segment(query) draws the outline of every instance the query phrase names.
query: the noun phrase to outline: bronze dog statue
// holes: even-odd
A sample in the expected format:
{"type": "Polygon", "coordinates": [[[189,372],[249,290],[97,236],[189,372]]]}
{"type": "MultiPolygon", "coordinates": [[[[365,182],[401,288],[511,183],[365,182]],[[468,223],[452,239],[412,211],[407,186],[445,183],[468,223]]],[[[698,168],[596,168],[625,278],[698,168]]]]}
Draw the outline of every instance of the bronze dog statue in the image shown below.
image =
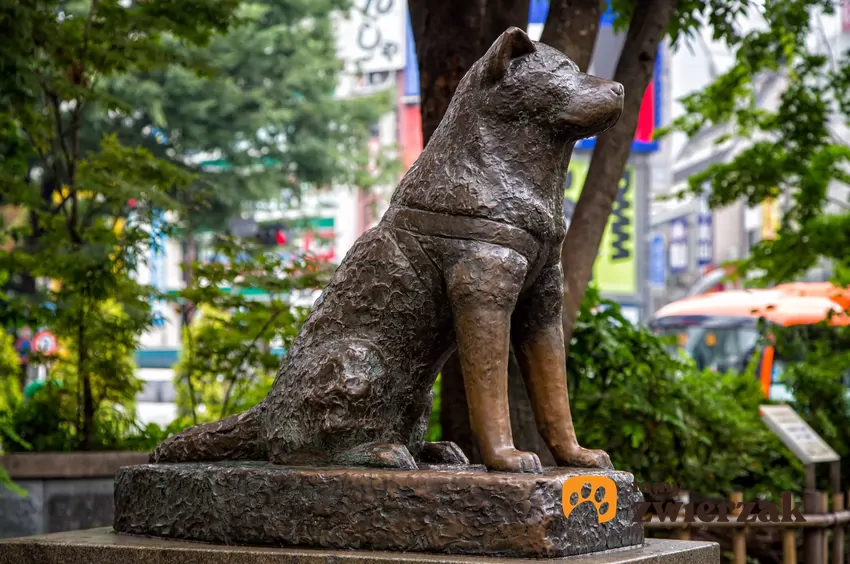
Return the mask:
{"type": "Polygon", "coordinates": [[[431,407],[433,382],[447,357],[457,348],[467,394],[471,426],[488,469],[509,472],[541,472],[539,457],[514,448],[508,406],[507,372],[510,342],[515,346],[539,430],[559,466],[611,467],[605,452],[580,448],[574,434],[568,398],[561,316],[563,285],[560,254],[566,227],[562,209],[566,173],[574,142],[609,129],[622,113],[623,85],[584,74],[561,52],[531,40],[520,28],[509,28],[462,79],[445,116],[421,156],[403,178],[381,223],[361,236],[343,260],[284,359],[269,395],[256,407],[221,421],[192,427],[161,443],[151,455],[152,462],[235,460],[266,460],[283,465],[348,465],[416,469],[416,462],[466,464],[467,459],[455,444],[423,442],[431,407]]]}

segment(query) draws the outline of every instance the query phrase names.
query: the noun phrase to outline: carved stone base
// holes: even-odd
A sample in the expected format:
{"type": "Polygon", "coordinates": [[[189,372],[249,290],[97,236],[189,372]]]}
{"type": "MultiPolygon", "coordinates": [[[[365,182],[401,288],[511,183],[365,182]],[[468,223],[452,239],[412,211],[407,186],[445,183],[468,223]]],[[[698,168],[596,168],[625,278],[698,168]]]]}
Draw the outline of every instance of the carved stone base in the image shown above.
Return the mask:
{"type": "Polygon", "coordinates": [[[563,557],[642,545],[643,525],[633,520],[642,495],[635,491],[632,475],[624,472],[553,468],[541,475],[492,473],[478,467],[431,467],[414,471],[354,468],[312,469],[243,462],[204,464],[151,464],[121,468],[115,479],[115,532],[226,544],[430,552],[521,557],[563,557]]]}

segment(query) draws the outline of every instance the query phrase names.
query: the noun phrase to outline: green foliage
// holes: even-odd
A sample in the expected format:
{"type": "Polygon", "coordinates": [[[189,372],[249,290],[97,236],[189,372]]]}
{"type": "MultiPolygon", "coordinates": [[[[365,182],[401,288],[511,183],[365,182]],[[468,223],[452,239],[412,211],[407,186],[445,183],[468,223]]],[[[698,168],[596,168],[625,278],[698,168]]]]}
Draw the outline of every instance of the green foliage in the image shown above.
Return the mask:
{"type": "MultiPolygon", "coordinates": [[[[723,42],[730,46],[738,46],[744,38],[740,31],[740,19],[752,10],[757,9],[762,4],[751,0],[678,0],[675,6],[675,11],[667,32],[673,46],[677,48],[684,44],[690,47],[690,43],[694,41],[697,34],[703,32],[706,28],[710,29],[714,40],[723,42]]],[[[636,15],[638,0],[609,0],[614,14],[614,28],[620,31],[626,31],[636,15]]],[[[812,6],[832,7],[834,0],[817,0],[806,3],[812,6]]],[[[651,9],[643,5],[644,10],[651,9]]]]}
{"type": "MultiPolygon", "coordinates": [[[[49,358],[36,355],[30,360],[48,364],[53,383],[26,401],[17,396],[4,407],[4,449],[23,448],[14,438],[23,431],[36,451],[48,449],[143,447],[165,431],[152,427],[136,429],[133,422],[133,397],[139,388],[131,358],[141,334],[155,322],[150,302],[163,296],[135,281],[137,269],[151,248],[151,224],[164,216],[164,234],[219,225],[251,198],[297,194],[302,187],[346,183],[368,189],[390,171],[386,154],[374,155],[365,148],[380,114],[390,108],[390,95],[344,101],[334,97],[339,71],[330,14],[348,6],[343,0],[190,0],[186,2],[97,0],[64,2],[36,0],[0,2],[0,27],[13,42],[0,47],[3,78],[0,82],[0,177],[4,218],[10,209],[19,221],[0,224],[0,318],[11,334],[25,325],[49,328],[60,341],[60,353],[49,358]],[[214,171],[199,166],[198,152],[219,159],[214,171]]],[[[247,249],[231,241],[220,249],[231,261],[228,267],[197,265],[197,282],[180,295],[182,306],[199,306],[205,315],[186,333],[188,356],[181,361],[190,416],[197,419],[199,406],[210,407],[209,418],[240,410],[260,400],[273,377],[279,360],[268,345],[287,346],[305,313],[289,307],[285,293],[316,284],[319,273],[304,271],[305,262],[287,266],[271,255],[250,251],[253,264],[236,257],[247,249]],[[273,297],[258,303],[239,293],[218,291],[239,276],[236,286],[266,289],[273,297]]]]}
{"type": "MultiPolygon", "coordinates": [[[[749,205],[778,201],[781,207],[781,224],[775,238],[760,241],[739,265],[738,274],[751,274],[751,284],[764,285],[792,280],[825,259],[830,263],[837,282],[849,282],[850,212],[845,189],[835,189],[849,182],[850,146],[833,132],[850,117],[850,61],[848,54],[814,53],[810,35],[816,32],[815,12],[832,14],[836,3],[828,0],[791,0],[765,3],[760,9],[765,24],[746,33],[730,44],[735,50],[735,64],[705,89],[683,98],[685,113],[671,127],[692,136],[710,126],[728,125],[730,131],[717,142],[723,142],[733,136],[754,140],[728,162],[716,164],[689,179],[688,193],[709,192],[709,204],[715,209],[743,199],[749,205]],[[772,74],[785,81],[776,109],[758,107],[755,99],[759,83],[772,74]]],[[[843,458],[850,454],[850,405],[847,398],[848,334],[846,328],[829,328],[824,325],[770,329],[777,341],[777,354],[788,363],[781,378],[794,397],[791,405],[843,458]]]]}
{"type": "Polygon", "coordinates": [[[432,393],[433,399],[432,407],[425,439],[427,441],[433,442],[440,441],[442,437],[442,432],[439,415],[440,411],[440,394],[441,378],[439,374],[434,385],[432,393]]]}
{"type": "Polygon", "coordinates": [[[709,204],[716,209],[743,198],[750,205],[778,199],[783,208],[781,226],[775,239],[761,241],[741,264],[740,273],[759,271],[763,274],[753,283],[768,283],[793,279],[825,257],[834,262],[838,271],[846,270],[850,256],[845,252],[850,238],[850,206],[846,201],[833,199],[830,188],[836,181],[849,182],[847,166],[850,161],[850,147],[831,132],[831,120],[846,122],[850,105],[850,66],[847,57],[837,59],[811,52],[806,38],[814,31],[813,12],[818,9],[831,14],[835,3],[825,0],[790,0],[765,4],[761,11],[766,24],[747,33],[731,46],[736,47],[735,64],[706,88],[682,99],[686,112],[671,127],[691,136],[709,126],[729,124],[732,130],[721,142],[733,135],[756,140],[729,162],[716,164],[689,179],[689,192],[698,193],[709,187],[709,204]],[[757,84],[769,73],[780,73],[787,84],[775,112],[756,105],[757,84]],[[839,205],[840,211],[832,215],[826,214],[829,204],[839,205]]]}
{"type": "Polygon", "coordinates": [[[329,279],[329,269],[307,258],[286,259],[278,250],[270,250],[231,237],[219,237],[214,248],[219,261],[192,265],[195,276],[193,284],[180,292],[177,299],[192,302],[200,313],[184,332],[184,344],[176,371],[179,410],[183,419],[193,422],[219,419],[248,409],[263,399],[270,388],[280,363],[279,350],[288,348],[306,318],[309,308],[292,306],[294,293],[322,288],[329,279]]]}
{"type": "Polygon", "coordinates": [[[10,36],[20,36],[20,44],[4,43],[0,57],[6,71],[0,79],[0,182],[4,187],[1,204],[23,211],[25,222],[0,226],[0,240],[11,243],[0,250],[0,277],[7,285],[0,297],[0,310],[11,333],[23,325],[49,328],[60,341],[61,354],[32,360],[48,364],[53,377],[62,378],[63,388],[50,388],[12,408],[11,420],[18,435],[30,438],[34,449],[101,448],[113,441],[111,435],[131,413],[130,401],[138,386],[129,359],[141,334],[154,322],[150,303],[156,292],[135,282],[135,272],[150,244],[150,225],[162,212],[182,210],[173,196],[193,181],[191,174],[167,160],[159,159],[136,142],[127,143],[92,126],[117,112],[132,112],[132,101],[116,97],[106,85],[124,73],[153,72],[165,66],[194,70],[200,67],[191,50],[205,46],[214,34],[225,32],[234,20],[238,0],[190,0],[178,3],[154,0],[123,5],[117,0],[54,2],[44,0],[0,1],[0,27],[11,26],[10,36]]]}
{"type": "Polygon", "coordinates": [[[752,374],[718,374],[698,371],[690,360],[669,354],[666,342],[642,327],[633,325],[622,316],[616,303],[601,299],[592,287],[585,297],[576,326],[567,366],[573,415],[581,443],[604,446],[617,468],[631,472],[640,480],[657,483],[669,481],[678,482],[682,488],[706,495],[726,495],[733,490],[752,493],[794,490],[802,471],[800,465],[761,421],[758,408],[764,401],[758,382],[752,374]]]}
{"type": "MultiPolygon", "coordinates": [[[[12,410],[20,401],[20,395],[18,391],[18,382],[5,381],[1,383],[4,403],[0,409],[0,453],[7,452],[7,445],[28,451],[32,446],[20,436],[16,430],[12,415],[12,410]]],[[[2,497],[4,489],[25,497],[28,492],[13,482],[5,468],[0,465],[0,497],[2,497]]]]}
{"type": "MultiPolygon", "coordinates": [[[[775,342],[777,358],[787,363],[781,375],[782,381],[794,397],[792,405],[805,421],[845,460],[850,453],[850,371],[850,327],[831,327],[824,323],[806,326],[773,327],[770,332],[775,342]]],[[[850,469],[842,465],[842,478],[845,483],[850,477],[850,469]]]]}
{"type": "Polygon", "coordinates": [[[19,375],[21,370],[18,355],[14,348],[14,340],[12,336],[0,331],[0,413],[10,408],[13,403],[20,399],[19,375]]]}
{"type": "Polygon", "coordinates": [[[9,413],[8,419],[11,424],[11,433],[2,435],[3,449],[7,452],[18,452],[31,450],[35,452],[63,452],[75,450],[77,445],[75,420],[76,416],[75,399],[65,386],[57,382],[49,382],[38,390],[30,399],[18,402],[9,413]],[[15,436],[20,437],[26,446],[19,441],[14,440],[15,436]]]}
{"type": "Polygon", "coordinates": [[[362,187],[361,178],[367,156],[366,143],[381,114],[391,110],[391,92],[376,96],[345,100],[334,97],[341,65],[336,56],[336,46],[330,14],[349,5],[343,0],[255,0],[240,3],[239,12],[243,24],[215,38],[203,48],[185,47],[180,53],[205,61],[208,73],[203,77],[181,66],[124,74],[109,82],[109,92],[132,103],[133,112],[116,113],[99,125],[128,139],[142,140],[151,151],[197,173],[197,180],[181,199],[194,202],[199,197],[207,202],[205,213],[188,217],[195,228],[216,228],[248,202],[277,198],[293,201],[305,186],[324,187],[336,183],[362,187]],[[199,154],[215,164],[201,167],[199,154]],[[158,138],[153,127],[166,134],[158,138]]]}
{"type": "MultiPolygon", "coordinates": [[[[54,380],[40,388],[29,398],[15,402],[10,409],[0,413],[0,445],[5,452],[69,452],[77,450],[80,442],[77,420],[76,398],[72,387],[60,381],[54,380]]],[[[155,425],[140,427],[136,422],[135,414],[131,408],[116,403],[103,406],[95,414],[95,432],[92,449],[102,451],[128,450],[139,451],[151,450],[162,440],[175,430],[177,426],[161,429],[155,425]]]]}

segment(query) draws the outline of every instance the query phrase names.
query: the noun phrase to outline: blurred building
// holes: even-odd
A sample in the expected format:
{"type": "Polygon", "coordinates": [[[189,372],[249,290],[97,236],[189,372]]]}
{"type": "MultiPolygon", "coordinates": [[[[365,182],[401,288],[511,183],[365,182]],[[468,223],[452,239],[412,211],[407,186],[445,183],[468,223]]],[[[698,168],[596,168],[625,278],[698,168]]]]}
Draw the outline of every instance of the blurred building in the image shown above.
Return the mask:
{"type": "MultiPolygon", "coordinates": [[[[724,262],[745,258],[755,244],[763,239],[774,237],[779,225],[783,201],[772,201],[750,208],[743,200],[719,210],[709,210],[704,197],[662,201],[663,197],[672,195],[684,188],[689,177],[716,163],[727,162],[751,145],[750,140],[736,137],[724,138],[730,130],[726,125],[706,128],[688,140],[683,134],[673,134],[667,146],[670,172],[666,180],[655,183],[651,208],[650,246],[658,247],[651,255],[657,258],[650,273],[650,281],[653,310],[678,298],[709,290],[728,288],[731,284],[722,282],[724,262]]],[[[683,47],[672,53],[669,82],[670,96],[669,116],[674,119],[682,115],[684,110],[678,100],[688,94],[704,88],[734,64],[734,53],[721,43],[712,41],[709,29],[697,31],[690,48],[683,47]]],[[[850,46],[850,4],[844,2],[836,14],[814,13],[812,29],[808,39],[811,50],[834,60],[835,54],[845,52],[850,46]]],[[[786,84],[784,71],[763,74],[755,78],[757,106],[769,110],[776,109],[786,84]]],[[[825,281],[831,275],[827,264],[809,271],[804,278],[808,281],[825,281]]],[[[764,23],[759,14],[739,19],[743,33],[764,23]]],[[[835,140],[847,142],[849,130],[837,120],[831,127],[835,140]]],[[[829,190],[836,201],[847,201],[847,188],[836,182],[829,190]]],[[[838,210],[840,206],[833,204],[827,211],[838,210]]]]}

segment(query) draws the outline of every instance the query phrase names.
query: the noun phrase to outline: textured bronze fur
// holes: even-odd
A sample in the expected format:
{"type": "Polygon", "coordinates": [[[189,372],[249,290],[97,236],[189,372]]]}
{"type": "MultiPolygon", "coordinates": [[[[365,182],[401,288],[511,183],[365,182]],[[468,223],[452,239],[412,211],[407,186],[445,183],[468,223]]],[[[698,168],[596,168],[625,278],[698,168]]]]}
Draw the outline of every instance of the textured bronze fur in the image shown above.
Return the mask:
{"type": "Polygon", "coordinates": [[[467,392],[470,422],[488,469],[509,472],[541,472],[538,456],[514,449],[508,412],[507,369],[510,342],[514,343],[539,428],[557,463],[564,466],[610,467],[606,453],[583,449],[576,442],[569,409],[561,319],[563,283],[559,257],[564,234],[563,189],[573,143],[611,128],[622,111],[623,89],[620,84],[583,74],[571,60],[553,48],[531,41],[523,31],[510,27],[463,78],[444,118],[420,157],[403,178],[381,223],[361,236],[339,266],[284,359],[269,395],[255,408],[219,422],[193,427],[163,442],[150,457],[153,462],[233,460],[265,460],[284,465],[346,465],[414,469],[419,462],[459,464],[467,459],[453,443],[424,443],[433,383],[445,359],[457,347],[467,392]]]}

